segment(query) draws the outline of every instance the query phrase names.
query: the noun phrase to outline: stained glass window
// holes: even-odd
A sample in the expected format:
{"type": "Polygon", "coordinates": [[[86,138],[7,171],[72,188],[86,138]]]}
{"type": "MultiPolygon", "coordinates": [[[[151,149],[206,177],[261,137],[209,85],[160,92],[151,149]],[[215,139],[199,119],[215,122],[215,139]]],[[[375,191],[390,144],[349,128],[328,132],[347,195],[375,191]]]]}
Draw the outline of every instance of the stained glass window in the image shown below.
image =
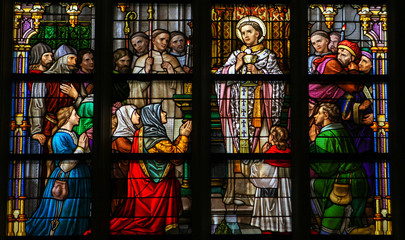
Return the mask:
{"type": "Polygon", "coordinates": [[[391,235],[392,230],[390,217],[391,213],[390,184],[390,163],[386,156],[388,152],[389,119],[387,105],[387,84],[385,78],[376,78],[372,75],[387,75],[387,10],[385,5],[340,5],[326,4],[324,5],[310,5],[308,9],[309,48],[308,73],[313,75],[309,84],[310,152],[313,153],[311,160],[311,188],[312,230],[314,234],[346,234],[391,235]]]}
{"type": "Polygon", "coordinates": [[[49,236],[54,239],[122,239],[143,233],[148,238],[183,239],[236,238],[245,239],[267,238],[298,239],[404,239],[401,175],[404,169],[401,148],[403,127],[401,115],[403,81],[401,72],[400,33],[403,27],[402,4],[397,1],[353,2],[343,1],[336,4],[320,1],[309,3],[297,0],[275,2],[211,1],[149,1],[143,2],[108,0],[91,2],[27,1],[0,1],[0,59],[0,100],[0,155],[2,159],[0,193],[4,200],[0,209],[0,235],[7,239],[49,236]]]}
{"type": "Polygon", "coordinates": [[[289,73],[289,22],[290,16],[289,7],[285,5],[244,5],[213,5],[211,14],[212,22],[212,54],[211,63],[214,82],[212,86],[211,117],[211,151],[215,159],[212,163],[211,188],[211,200],[212,234],[243,234],[286,233],[291,232],[291,205],[290,156],[291,148],[289,144],[290,118],[289,86],[285,74],[289,73]],[[239,157],[234,157],[228,154],[235,154],[239,157]],[[243,78],[237,74],[244,74],[243,78]],[[256,155],[241,156],[249,154],[256,155]],[[228,77],[223,75],[233,75],[228,77]]]}
{"type": "Polygon", "coordinates": [[[192,128],[191,118],[192,84],[184,75],[192,72],[192,31],[191,4],[131,4],[119,3],[115,9],[113,30],[114,34],[113,45],[114,70],[112,94],[112,150],[115,154],[112,169],[113,178],[111,231],[111,235],[164,234],[191,234],[191,205],[190,168],[187,154],[191,153],[190,133],[192,128]],[[180,159],[175,158],[181,153],[180,159]]]}
{"type": "Polygon", "coordinates": [[[8,189],[9,197],[7,205],[8,225],[7,236],[52,236],[81,235],[90,228],[91,192],[90,173],[91,163],[89,155],[93,148],[93,96],[94,84],[92,78],[94,67],[94,20],[95,8],[93,3],[42,3],[16,2],[14,6],[14,43],[13,60],[11,121],[10,128],[10,152],[8,189]]]}

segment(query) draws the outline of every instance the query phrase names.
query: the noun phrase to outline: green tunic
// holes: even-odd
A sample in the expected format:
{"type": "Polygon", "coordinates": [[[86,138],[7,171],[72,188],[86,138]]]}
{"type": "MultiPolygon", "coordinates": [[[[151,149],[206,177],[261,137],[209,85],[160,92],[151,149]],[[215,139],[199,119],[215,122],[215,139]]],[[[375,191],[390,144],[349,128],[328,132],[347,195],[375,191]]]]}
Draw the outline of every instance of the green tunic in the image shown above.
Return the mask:
{"type": "Polygon", "coordinates": [[[93,124],[93,109],[94,111],[93,104],[94,106],[93,99],[93,94],[90,94],[89,96],[84,99],[77,111],[77,113],[80,117],[80,120],[79,125],[74,127],[73,130],[75,132],[80,136],[83,132],[85,132],[91,128],[92,128],[93,124]]]}
{"type": "MultiPolygon", "coordinates": [[[[360,161],[356,162],[348,162],[336,160],[311,161],[311,168],[320,176],[314,180],[314,189],[322,214],[322,226],[325,231],[325,227],[331,230],[341,230],[345,215],[350,217],[350,223],[344,227],[346,231],[350,227],[362,227],[361,219],[364,214],[365,207],[368,190],[368,185],[365,171],[360,161]],[[339,205],[335,204],[330,200],[329,196],[331,192],[336,178],[338,183],[351,183],[351,192],[353,200],[350,204],[353,209],[351,214],[345,213],[345,209],[347,205],[339,205]]],[[[341,123],[332,123],[322,128],[314,143],[311,145],[310,150],[313,153],[356,153],[355,146],[351,137],[347,131],[341,123]]]]}

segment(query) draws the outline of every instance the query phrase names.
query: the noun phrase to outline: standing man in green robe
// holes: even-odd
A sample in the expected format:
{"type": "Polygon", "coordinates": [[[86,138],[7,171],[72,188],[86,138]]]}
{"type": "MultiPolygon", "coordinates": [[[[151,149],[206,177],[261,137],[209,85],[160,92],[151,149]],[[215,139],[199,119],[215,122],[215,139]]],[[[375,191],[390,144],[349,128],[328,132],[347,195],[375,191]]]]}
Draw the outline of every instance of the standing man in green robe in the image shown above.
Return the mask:
{"type": "MultiPolygon", "coordinates": [[[[341,161],[334,159],[329,160],[311,161],[311,167],[318,177],[312,182],[313,201],[317,217],[320,221],[320,234],[354,234],[359,233],[364,234],[371,233],[371,228],[363,228],[362,220],[365,208],[368,190],[368,185],[365,171],[361,161],[341,161]],[[341,187],[339,192],[337,184],[341,187]]],[[[348,132],[341,123],[341,115],[338,105],[331,103],[322,103],[315,117],[315,123],[311,127],[309,133],[311,142],[310,149],[311,153],[346,154],[352,154],[356,153],[356,149],[353,140],[348,132]]]]}

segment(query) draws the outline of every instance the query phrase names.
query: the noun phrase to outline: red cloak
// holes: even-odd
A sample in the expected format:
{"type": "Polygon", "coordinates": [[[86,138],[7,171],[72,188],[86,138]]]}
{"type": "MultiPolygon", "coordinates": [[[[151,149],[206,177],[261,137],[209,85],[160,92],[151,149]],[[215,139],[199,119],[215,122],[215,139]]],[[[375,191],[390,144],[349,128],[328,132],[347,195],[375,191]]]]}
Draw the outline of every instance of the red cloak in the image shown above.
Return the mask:
{"type": "MultiPolygon", "coordinates": [[[[126,202],[117,216],[120,217],[113,218],[110,223],[111,235],[126,235],[149,234],[162,234],[166,231],[177,226],[178,220],[178,215],[181,209],[180,189],[180,185],[175,176],[174,166],[171,164],[167,175],[162,177],[158,183],[155,183],[150,177],[145,174],[146,168],[142,169],[143,161],[131,161],[129,165],[128,180],[128,189],[126,202]]],[[[137,130],[133,142],[132,153],[138,153],[139,143],[139,130],[137,130]]]]}

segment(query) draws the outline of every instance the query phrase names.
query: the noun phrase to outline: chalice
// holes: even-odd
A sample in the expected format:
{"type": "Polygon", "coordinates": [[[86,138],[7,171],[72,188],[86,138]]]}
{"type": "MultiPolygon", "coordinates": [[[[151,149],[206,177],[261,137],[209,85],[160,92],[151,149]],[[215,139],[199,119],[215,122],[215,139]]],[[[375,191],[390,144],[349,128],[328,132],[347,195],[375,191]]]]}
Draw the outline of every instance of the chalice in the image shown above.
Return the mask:
{"type": "MultiPolygon", "coordinates": [[[[255,64],[257,60],[257,55],[250,54],[246,54],[243,58],[244,63],[247,64],[255,64]]],[[[246,82],[241,85],[243,86],[257,86],[258,84],[248,80],[247,82],[246,80],[246,82]]],[[[247,74],[251,74],[253,73],[249,71],[248,73],[247,71],[247,74]]]]}

